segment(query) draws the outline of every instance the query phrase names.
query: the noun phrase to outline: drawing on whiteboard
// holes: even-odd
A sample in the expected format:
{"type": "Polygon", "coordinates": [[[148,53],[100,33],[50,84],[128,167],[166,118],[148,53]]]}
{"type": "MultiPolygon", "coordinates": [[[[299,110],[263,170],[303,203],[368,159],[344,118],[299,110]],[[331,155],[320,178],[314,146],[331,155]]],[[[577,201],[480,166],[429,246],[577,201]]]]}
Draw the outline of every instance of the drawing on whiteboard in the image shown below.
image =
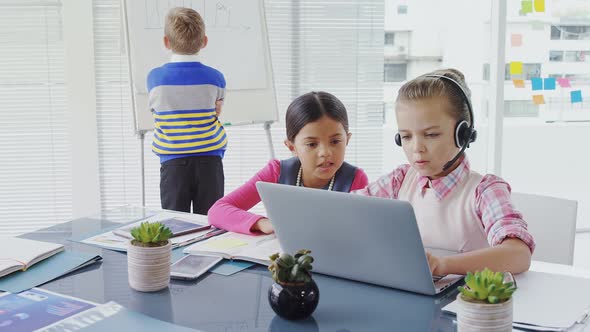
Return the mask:
{"type": "MultiPolygon", "coordinates": [[[[250,30],[252,27],[245,25],[241,24],[237,24],[232,21],[231,10],[232,12],[232,7],[225,4],[221,2],[217,2],[215,9],[214,21],[212,23],[209,27],[213,29],[219,29],[242,30],[250,30]]],[[[207,18],[204,19],[207,21],[207,18]]]]}
{"type": "Polygon", "coordinates": [[[186,7],[195,9],[203,18],[208,29],[251,30],[250,26],[233,22],[231,14],[232,12],[232,7],[222,2],[216,2],[213,10],[206,2],[208,0],[145,0],[146,15],[145,20],[145,29],[163,29],[166,16],[169,10],[175,7],[186,7]]]}
{"type": "Polygon", "coordinates": [[[264,12],[264,0],[123,0],[128,57],[136,133],[154,130],[153,116],[148,107],[148,95],[146,79],[150,71],[168,62],[172,52],[165,48],[162,41],[164,20],[170,8],[178,6],[191,7],[199,12],[205,12],[207,34],[209,41],[206,47],[199,54],[199,61],[220,71],[225,76],[227,93],[222,119],[223,123],[258,123],[276,121],[278,114],[275,96],[269,47],[264,12]]]}
{"type": "Polygon", "coordinates": [[[226,7],[223,3],[216,3],[215,18],[214,23],[212,27],[219,27],[224,26],[228,27],[230,26],[231,18],[231,8],[226,7]]]}

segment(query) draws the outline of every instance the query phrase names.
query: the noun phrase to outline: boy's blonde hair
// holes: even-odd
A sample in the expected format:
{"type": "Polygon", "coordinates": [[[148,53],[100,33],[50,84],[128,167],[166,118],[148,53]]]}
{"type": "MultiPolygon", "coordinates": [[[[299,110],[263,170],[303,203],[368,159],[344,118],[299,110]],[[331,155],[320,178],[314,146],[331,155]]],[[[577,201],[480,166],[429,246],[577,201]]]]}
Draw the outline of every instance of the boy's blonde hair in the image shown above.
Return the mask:
{"type": "Polygon", "coordinates": [[[170,48],[174,53],[188,55],[198,53],[203,44],[205,36],[205,26],[202,17],[194,10],[190,8],[178,7],[170,9],[165,20],[165,36],[169,39],[170,48]]]}
{"type": "Polygon", "coordinates": [[[455,69],[440,69],[423,75],[416,78],[405,83],[399,90],[396,102],[409,100],[413,100],[437,97],[446,97],[451,106],[450,115],[458,121],[464,120],[471,124],[471,121],[468,107],[459,88],[452,83],[441,78],[426,76],[429,75],[439,75],[448,77],[459,83],[469,99],[472,94],[466,83],[464,75],[459,71],[455,69]]]}

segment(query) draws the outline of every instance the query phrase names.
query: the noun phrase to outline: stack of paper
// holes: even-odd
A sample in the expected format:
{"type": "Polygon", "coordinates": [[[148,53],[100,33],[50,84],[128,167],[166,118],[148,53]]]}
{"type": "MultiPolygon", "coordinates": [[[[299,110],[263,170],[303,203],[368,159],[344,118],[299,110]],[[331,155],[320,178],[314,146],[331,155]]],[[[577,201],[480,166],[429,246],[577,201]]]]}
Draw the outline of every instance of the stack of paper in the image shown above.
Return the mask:
{"type": "MultiPolygon", "coordinates": [[[[205,231],[210,229],[211,227],[207,222],[199,223],[192,220],[182,218],[178,217],[172,217],[159,220],[158,222],[169,228],[172,233],[172,237],[175,237],[192,233],[205,231]]],[[[113,230],[114,235],[115,234],[129,239],[133,239],[131,232],[132,229],[139,226],[141,222],[137,222],[129,225],[123,226],[117,229],[113,230]]]]}
{"type": "Polygon", "coordinates": [[[166,222],[176,230],[180,235],[174,237],[170,239],[173,248],[181,247],[200,240],[223,233],[226,231],[210,227],[207,220],[207,216],[194,214],[192,215],[186,215],[178,213],[162,212],[144,219],[102,230],[97,233],[89,234],[80,237],[72,238],[69,240],[112,250],[126,252],[129,241],[129,230],[134,227],[139,225],[143,222],[166,222]],[[195,227],[185,227],[190,223],[194,223],[195,227]]]}

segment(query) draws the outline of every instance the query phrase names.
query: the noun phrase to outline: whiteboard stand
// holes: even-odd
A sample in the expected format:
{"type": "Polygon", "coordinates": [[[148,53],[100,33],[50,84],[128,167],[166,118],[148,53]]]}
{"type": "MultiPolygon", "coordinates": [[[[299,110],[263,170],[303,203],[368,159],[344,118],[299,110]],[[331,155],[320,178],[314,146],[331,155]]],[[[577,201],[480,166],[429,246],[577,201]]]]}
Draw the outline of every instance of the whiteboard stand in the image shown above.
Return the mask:
{"type": "Polygon", "coordinates": [[[273,145],[271,131],[270,132],[272,121],[266,121],[264,124],[264,128],[266,132],[268,144],[270,159],[273,160],[275,159],[274,147],[273,145]]]}
{"type": "Polygon", "coordinates": [[[144,161],[145,155],[144,151],[145,133],[143,130],[138,133],[140,145],[140,160],[141,160],[140,164],[141,182],[140,186],[141,190],[141,206],[145,208],[145,163],[144,161]]]}

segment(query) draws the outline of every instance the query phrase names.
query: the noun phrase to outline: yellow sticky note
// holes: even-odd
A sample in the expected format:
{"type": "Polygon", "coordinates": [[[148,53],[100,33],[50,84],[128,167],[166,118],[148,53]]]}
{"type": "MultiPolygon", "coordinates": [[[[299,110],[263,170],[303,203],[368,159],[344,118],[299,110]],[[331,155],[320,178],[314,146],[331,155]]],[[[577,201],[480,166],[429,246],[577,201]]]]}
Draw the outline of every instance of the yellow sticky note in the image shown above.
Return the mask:
{"type": "Polygon", "coordinates": [[[512,79],[513,83],[516,88],[523,88],[525,87],[525,83],[523,79],[512,79]]]}
{"type": "Polygon", "coordinates": [[[215,239],[208,242],[207,242],[206,246],[213,249],[221,250],[234,248],[242,246],[248,245],[248,243],[236,238],[227,237],[225,238],[215,239]]]}
{"type": "Polygon", "coordinates": [[[534,0],[534,8],[536,12],[545,12],[545,0],[534,0]]]}
{"type": "Polygon", "coordinates": [[[510,74],[513,75],[517,75],[522,74],[523,65],[522,62],[510,62],[510,74]]]}
{"type": "Polygon", "coordinates": [[[544,95],[533,95],[533,103],[537,105],[545,104],[544,95]]]}

